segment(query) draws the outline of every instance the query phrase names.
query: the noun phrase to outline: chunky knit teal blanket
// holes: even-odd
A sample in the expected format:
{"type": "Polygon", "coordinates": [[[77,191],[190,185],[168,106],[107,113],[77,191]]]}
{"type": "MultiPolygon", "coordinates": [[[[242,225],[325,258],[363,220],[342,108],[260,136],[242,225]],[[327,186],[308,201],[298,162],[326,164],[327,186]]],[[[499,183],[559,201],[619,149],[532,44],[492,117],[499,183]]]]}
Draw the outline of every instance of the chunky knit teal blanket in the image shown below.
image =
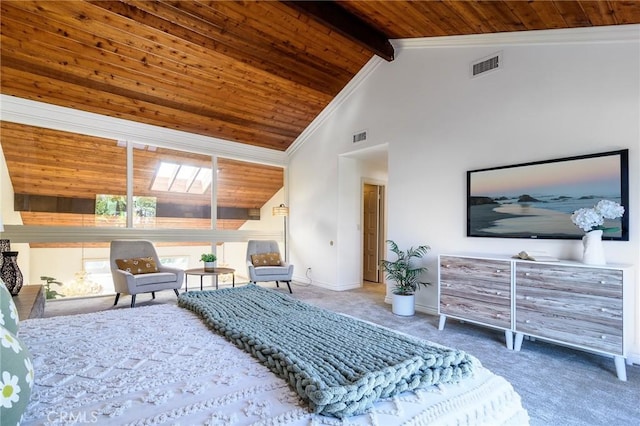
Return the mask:
{"type": "Polygon", "coordinates": [[[208,326],[254,356],[281,378],[285,379],[315,413],[342,418],[366,412],[378,399],[389,397],[402,392],[441,383],[456,382],[470,375],[472,370],[472,361],[466,353],[455,349],[445,348],[369,323],[312,306],[275,291],[251,284],[241,287],[208,291],[197,291],[180,294],[178,305],[189,309],[201,316],[208,326]]]}

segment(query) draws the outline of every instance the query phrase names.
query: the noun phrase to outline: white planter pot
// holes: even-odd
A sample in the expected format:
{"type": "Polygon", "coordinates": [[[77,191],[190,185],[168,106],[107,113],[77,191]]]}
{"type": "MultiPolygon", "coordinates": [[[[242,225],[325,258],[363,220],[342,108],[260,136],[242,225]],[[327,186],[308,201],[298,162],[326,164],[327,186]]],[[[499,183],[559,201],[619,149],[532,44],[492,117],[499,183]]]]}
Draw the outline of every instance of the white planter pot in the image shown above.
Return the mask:
{"type": "Polygon", "coordinates": [[[415,313],[415,295],[402,295],[392,294],[392,311],[395,315],[402,316],[413,316],[415,313]]]}
{"type": "Polygon", "coordinates": [[[213,262],[204,262],[204,270],[206,271],[213,272],[213,271],[215,267],[216,263],[215,261],[213,262]]]}

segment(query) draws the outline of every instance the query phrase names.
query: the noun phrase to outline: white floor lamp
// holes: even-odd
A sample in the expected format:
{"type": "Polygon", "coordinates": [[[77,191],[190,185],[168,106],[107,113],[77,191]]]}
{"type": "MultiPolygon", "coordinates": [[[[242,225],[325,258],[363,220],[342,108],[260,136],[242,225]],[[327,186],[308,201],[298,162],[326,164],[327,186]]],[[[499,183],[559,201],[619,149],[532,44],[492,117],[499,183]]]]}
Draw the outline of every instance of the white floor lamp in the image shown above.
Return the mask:
{"type": "Polygon", "coordinates": [[[287,232],[286,223],[287,217],[289,213],[289,208],[285,204],[281,204],[278,206],[272,208],[272,212],[273,216],[282,216],[284,225],[284,257],[285,263],[287,260],[287,232]]]}

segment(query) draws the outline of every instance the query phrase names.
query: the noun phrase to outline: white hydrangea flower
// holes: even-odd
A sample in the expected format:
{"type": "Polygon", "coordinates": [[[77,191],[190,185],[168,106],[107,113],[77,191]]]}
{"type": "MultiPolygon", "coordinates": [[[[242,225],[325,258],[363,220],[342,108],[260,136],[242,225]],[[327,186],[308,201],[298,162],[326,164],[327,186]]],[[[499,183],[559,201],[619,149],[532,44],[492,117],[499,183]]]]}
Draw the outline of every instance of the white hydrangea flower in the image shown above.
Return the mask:
{"type": "Polygon", "coordinates": [[[596,212],[597,212],[604,218],[611,219],[615,219],[623,216],[625,210],[624,207],[613,201],[607,200],[600,200],[595,207],[596,212]]]}
{"type": "Polygon", "coordinates": [[[590,231],[596,227],[602,225],[604,221],[603,217],[592,208],[582,208],[572,213],[571,219],[577,226],[586,232],[590,231]]]}
{"type": "Polygon", "coordinates": [[[573,223],[586,232],[596,229],[601,229],[605,231],[614,229],[612,228],[606,229],[601,226],[604,224],[604,219],[615,219],[623,216],[625,208],[616,202],[608,200],[601,200],[592,208],[582,208],[574,212],[571,217],[573,223]]]}

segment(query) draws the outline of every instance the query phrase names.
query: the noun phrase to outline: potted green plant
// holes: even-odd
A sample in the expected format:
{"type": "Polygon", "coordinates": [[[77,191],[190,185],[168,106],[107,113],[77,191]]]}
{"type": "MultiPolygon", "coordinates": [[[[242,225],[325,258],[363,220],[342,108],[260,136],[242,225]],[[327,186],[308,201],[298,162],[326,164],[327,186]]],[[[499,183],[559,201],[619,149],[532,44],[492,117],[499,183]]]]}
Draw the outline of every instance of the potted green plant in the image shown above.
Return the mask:
{"type": "Polygon", "coordinates": [[[40,279],[45,281],[44,288],[45,286],[45,298],[48,299],[54,299],[58,297],[59,296],[64,297],[64,295],[59,293],[56,291],[51,289],[51,284],[62,285],[62,283],[61,282],[56,280],[56,278],[52,277],[45,276],[41,276],[40,279]]]}
{"type": "Polygon", "coordinates": [[[411,247],[405,251],[401,250],[395,242],[391,240],[387,240],[390,249],[397,257],[395,261],[385,260],[381,260],[381,266],[385,273],[386,279],[393,281],[394,285],[392,292],[392,310],[394,314],[402,316],[410,316],[415,314],[415,292],[422,286],[426,286],[431,283],[420,281],[420,275],[427,271],[427,268],[423,266],[416,266],[412,260],[422,258],[431,248],[426,245],[421,245],[415,248],[411,247]]]}
{"type": "Polygon", "coordinates": [[[210,272],[214,271],[215,265],[215,261],[217,260],[217,256],[215,254],[209,253],[203,253],[200,260],[205,263],[204,264],[204,270],[210,272]]]}

